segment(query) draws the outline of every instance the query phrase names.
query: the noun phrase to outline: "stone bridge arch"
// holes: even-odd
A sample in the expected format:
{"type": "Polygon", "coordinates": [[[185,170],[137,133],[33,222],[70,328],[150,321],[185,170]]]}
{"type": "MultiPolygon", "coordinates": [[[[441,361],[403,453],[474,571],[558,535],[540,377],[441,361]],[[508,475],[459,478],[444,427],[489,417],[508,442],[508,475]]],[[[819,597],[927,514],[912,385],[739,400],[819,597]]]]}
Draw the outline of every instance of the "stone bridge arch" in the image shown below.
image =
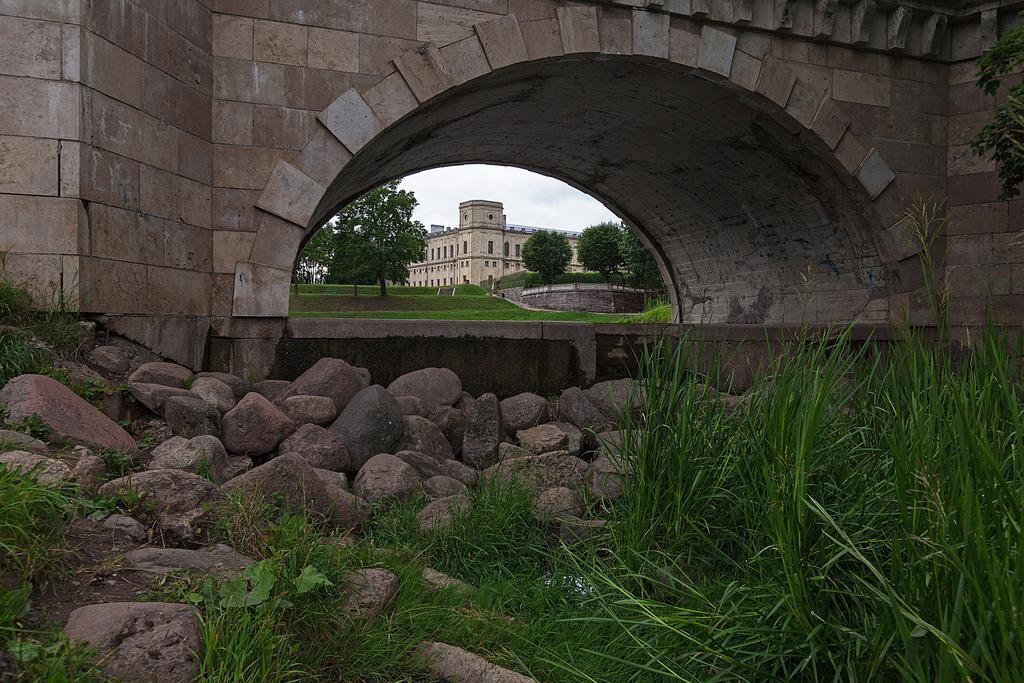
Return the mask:
{"type": "Polygon", "coordinates": [[[814,321],[889,320],[890,271],[878,241],[887,227],[873,205],[896,177],[879,152],[853,133],[830,91],[769,54],[770,37],[758,32],[701,25],[678,29],[667,14],[636,9],[616,23],[599,22],[596,6],[558,6],[553,21],[520,22],[513,14],[474,25],[472,35],[442,47],[425,43],[394,58],[395,71],[364,91],[349,89],[319,114],[317,130],[294,162],[279,160],[256,203],[259,224],[252,245],[236,262],[230,308],[235,318],[287,317],[289,276],[300,247],[338,208],[384,181],[426,168],[469,162],[504,163],[557,177],[604,200],[637,230],[658,259],[680,321],[758,323],[814,321]]]}

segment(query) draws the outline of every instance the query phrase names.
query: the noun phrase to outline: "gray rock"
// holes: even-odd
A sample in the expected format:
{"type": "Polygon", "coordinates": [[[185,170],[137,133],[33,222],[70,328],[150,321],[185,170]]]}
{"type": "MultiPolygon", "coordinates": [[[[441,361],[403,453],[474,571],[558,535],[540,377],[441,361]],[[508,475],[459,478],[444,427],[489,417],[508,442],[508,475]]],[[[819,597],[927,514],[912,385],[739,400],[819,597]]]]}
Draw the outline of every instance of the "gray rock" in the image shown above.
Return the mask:
{"type": "Polygon", "coordinates": [[[582,452],[583,436],[582,432],[574,425],[563,422],[553,422],[552,424],[564,432],[568,438],[568,445],[566,449],[571,455],[579,456],[582,452]]]}
{"type": "Polygon", "coordinates": [[[222,490],[227,494],[242,494],[260,498],[269,502],[278,502],[293,512],[318,515],[340,528],[358,530],[366,519],[361,501],[338,486],[326,482],[304,459],[293,453],[277,457],[224,484],[222,490]]]}
{"type": "Polygon", "coordinates": [[[304,424],[282,442],[279,449],[281,455],[293,454],[303,458],[313,467],[339,472],[348,470],[350,459],[348,450],[343,440],[335,433],[322,427],[312,424],[304,424]]]}
{"type": "Polygon", "coordinates": [[[438,475],[429,478],[423,482],[423,487],[424,491],[429,497],[434,499],[441,498],[468,493],[468,487],[462,482],[454,478],[442,475],[438,475]]]}
{"type": "Polygon", "coordinates": [[[464,413],[468,413],[469,410],[476,401],[475,397],[468,393],[463,391],[458,401],[452,406],[464,413]]]}
{"type": "Polygon", "coordinates": [[[295,396],[301,395],[326,397],[333,400],[336,412],[340,413],[354,396],[370,384],[370,373],[367,369],[355,367],[340,359],[332,358],[322,358],[300,375],[285,392],[279,396],[279,401],[295,396]]]}
{"type": "Polygon", "coordinates": [[[112,480],[99,488],[99,495],[106,497],[125,495],[130,491],[142,498],[143,504],[151,508],[158,526],[168,535],[189,541],[201,536],[212,516],[212,512],[223,496],[215,484],[199,476],[182,470],[166,469],[162,470],[148,470],[112,480]]]}
{"type": "Polygon", "coordinates": [[[164,417],[172,433],[176,435],[190,438],[202,435],[209,435],[220,437],[222,426],[221,415],[218,409],[208,403],[204,400],[193,395],[189,397],[175,396],[167,399],[164,409],[164,417]]]}
{"type": "Polygon", "coordinates": [[[41,484],[53,485],[72,478],[72,469],[63,461],[24,451],[9,451],[0,454],[0,465],[33,477],[41,484]]]}
{"type": "Polygon", "coordinates": [[[130,383],[129,388],[132,397],[151,411],[159,415],[163,414],[167,400],[172,397],[195,397],[189,390],[156,384],[142,383],[130,383]]]}
{"type": "Polygon", "coordinates": [[[438,499],[431,502],[418,512],[416,517],[419,530],[424,533],[445,530],[450,526],[456,515],[468,509],[471,503],[470,498],[464,494],[459,494],[438,499]]]}
{"type": "Polygon", "coordinates": [[[446,476],[457,480],[468,486],[475,486],[479,475],[476,470],[456,460],[443,460],[424,454],[411,451],[400,451],[394,455],[414,468],[421,478],[427,479],[436,476],[446,476]]]}
{"type": "Polygon", "coordinates": [[[628,406],[632,415],[638,415],[643,411],[645,400],[645,394],[641,385],[633,380],[628,378],[598,382],[583,392],[594,407],[598,410],[608,423],[616,425],[625,417],[628,406]]]}
{"type": "Polygon", "coordinates": [[[235,551],[227,545],[219,544],[198,550],[171,548],[141,548],[128,552],[124,556],[130,567],[136,570],[159,574],[165,574],[173,572],[182,572],[207,574],[225,578],[231,578],[239,573],[252,563],[251,559],[235,551]]]}
{"type": "Polygon", "coordinates": [[[607,456],[600,456],[590,463],[585,476],[586,487],[590,495],[597,500],[614,500],[622,496],[623,487],[628,483],[630,477],[628,470],[621,459],[607,456]]]}
{"type": "Polygon", "coordinates": [[[106,464],[98,457],[88,452],[80,455],[72,470],[72,480],[82,488],[84,492],[90,495],[94,495],[105,481],[106,477],[106,464]]]}
{"type": "Polygon", "coordinates": [[[42,452],[47,450],[47,445],[43,442],[28,435],[12,430],[0,429],[0,447],[6,447],[15,450],[38,451],[42,452]]]}
{"type": "Polygon", "coordinates": [[[119,534],[131,541],[138,543],[146,541],[148,537],[146,527],[140,522],[134,518],[129,516],[118,514],[112,514],[105,519],[102,524],[103,528],[111,530],[115,534],[119,534]]]}
{"type": "Polygon", "coordinates": [[[568,449],[569,439],[566,433],[553,424],[544,424],[517,432],[517,437],[522,448],[535,455],[568,449]]]}
{"type": "Polygon", "coordinates": [[[264,455],[275,450],[284,439],[295,431],[295,423],[273,405],[269,400],[257,393],[251,391],[230,411],[223,417],[224,435],[223,441],[225,447],[229,452],[254,456],[264,455]]]}
{"type": "Polygon", "coordinates": [[[418,452],[443,460],[454,459],[454,454],[448,441],[439,427],[428,419],[413,415],[404,415],[402,419],[403,436],[396,449],[418,452]]]}
{"type": "Polygon", "coordinates": [[[220,372],[199,372],[197,378],[212,378],[220,381],[230,387],[236,400],[241,398],[251,390],[251,385],[245,380],[233,374],[220,372]]]}
{"type": "Polygon", "coordinates": [[[426,567],[422,570],[421,575],[428,585],[428,589],[435,590],[453,589],[462,592],[468,592],[473,590],[472,586],[458,579],[428,567],[426,567]]]}
{"type": "Polygon", "coordinates": [[[583,503],[578,493],[566,487],[556,487],[544,491],[537,496],[534,502],[534,513],[538,521],[550,521],[569,517],[576,518],[581,515],[583,508],[583,503]]]}
{"type": "Polygon", "coordinates": [[[163,362],[150,362],[140,365],[128,378],[128,384],[138,383],[155,384],[178,388],[185,388],[189,379],[193,377],[192,371],[187,368],[173,363],[163,362]]]}
{"type": "Polygon", "coordinates": [[[251,391],[256,393],[262,396],[271,402],[276,402],[290,387],[292,383],[284,380],[263,380],[252,385],[251,391]]]}
{"type": "Polygon", "coordinates": [[[506,442],[502,442],[498,448],[498,462],[514,458],[529,456],[533,453],[519,446],[506,442]]]}
{"type": "Polygon", "coordinates": [[[396,396],[395,399],[399,406],[403,416],[412,415],[424,417],[428,414],[424,409],[421,401],[416,396],[396,396]]]}
{"type": "Polygon", "coordinates": [[[314,471],[321,481],[330,486],[335,486],[340,487],[343,491],[348,491],[349,487],[348,477],[345,473],[314,467],[314,471]]]}
{"type": "Polygon", "coordinates": [[[182,436],[176,436],[158,445],[154,448],[145,469],[179,469],[195,473],[206,458],[205,452],[200,447],[193,447],[190,439],[182,436]]]}
{"type": "Polygon", "coordinates": [[[464,412],[460,409],[449,407],[443,407],[435,413],[433,421],[441,429],[451,448],[454,455],[461,454],[466,428],[466,417],[464,412]]]}
{"type": "Polygon", "coordinates": [[[558,411],[560,419],[576,426],[584,433],[584,443],[588,440],[586,436],[589,432],[596,432],[605,431],[613,427],[614,423],[603,415],[593,404],[587,396],[577,387],[571,387],[562,392],[558,404],[558,411]]]}
{"type": "Polygon", "coordinates": [[[570,518],[564,518],[560,521],[559,528],[559,535],[562,541],[569,544],[590,539],[604,532],[607,527],[607,521],[602,519],[589,519],[589,520],[570,518]]]}
{"type": "Polygon", "coordinates": [[[463,462],[479,470],[492,466],[498,459],[497,451],[498,445],[503,441],[504,433],[499,403],[495,394],[484,394],[473,405],[468,413],[462,452],[463,462]]]}
{"type": "Polygon", "coordinates": [[[424,410],[432,415],[443,406],[452,406],[460,399],[462,392],[461,381],[454,372],[446,368],[426,368],[402,375],[389,384],[387,390],[392,396],[413,396],[419,399],[424,410]]]}
{"type": "Polygon", "coordinates": [[[481,476],[484,481],[496,477],[506,481],[515,481],[535,492],[557,487],[578,488],[582,483],[587,466],[586,462],[565,452],[557,452],[541,455],[535,455],[502,461],[483,472],[481,476]]]}
{"type": "Polygon", "coordinates": [[[302,395],[294,395],[286,398],[279,403],[283,412],[298,425],[311,424],[322,426],[327,426],[335,420],[338,414],[334,400],[329,397],[302,395]]]}
{"type": "Polygon", "coordinates": [[[88,361],[95,367],[111,376],[122,377],[127,374],[130,369],[134,354],[126,348],[110,345],[103,345],[95,348],[88,356],[88,361]]]}
{"type": "Polygon", "coordinates": [[[188,605],[156,602],[135,603],[129,602],[113,602],[82,607],[72,612],[63,630],[72,644],[87,644],[99,652],[101,667],[106,674],[120,680],[129,681],[159,681],[163,683],[187,683],[195,680],[199,673],[199,659],[204,648],[196,624],[194,608],[188,605]]]}
{"type": "Polygon", "coordinates": [[[372,457],[378,453],[393,453],[403,435],[401,411],[393,396],[379,385],[372,385],[357,393],[346,406],[330,429],[341,437],[348,449],[350,458],[348,473],[356,472],[372,457]]]}
{"type": "Polygon", "coordinates": [[[341,611],[352,620],[369,620],[377,618],[382,612],[391,606],[397,596],[399,584],[398,579],[392,572],[378,568],[358,569],[347,576],[344,589],[347,596],[341,611]]]}
{"type": "Polygon", "coordinates": [[[396,456],[384,453],[373,456],[361,467],[353,483],[354,492],[369,503],[385,499],[393,499],[401,501],[408,501],[421,490],[421,482],[416,470],[404,461],[396,456]]]}
{"type": "Polygon", "coordinates": [[[502,418],[506,428],[512,432],[516,432],[528,429],[547,421],[548,413],[548,404],[545,398],[533,393],[525,392],[502,400],[500,404],[502,418]]]}
{"type": "Polygon", "coordinates": [[[248,470],[252,465],[252,460],[244,456],[229,456],[220,440],[210,435],[203,435],[190,439],[182,437],[173,437],[155,448],[147,465],[147,469],[179,469],[195,473],[206,467],[215,482],[221,484],[248,470]]]}
{"type": "Polygon", "coordinates": [[[417,654],[431,674],[441,680],[456,683],[538,683],[535,679],[498,666],[479,656],[457,647],[438,642],[421,642],[417,649],[417,654]]]}
{"type": "Polygon", "coordinates": [[[191,386],[190,391],[214,407],[222,414],[227,412],[235,406],[237,400],[231,387],[218,379],[210,377],[197,377],[191,386]]]}

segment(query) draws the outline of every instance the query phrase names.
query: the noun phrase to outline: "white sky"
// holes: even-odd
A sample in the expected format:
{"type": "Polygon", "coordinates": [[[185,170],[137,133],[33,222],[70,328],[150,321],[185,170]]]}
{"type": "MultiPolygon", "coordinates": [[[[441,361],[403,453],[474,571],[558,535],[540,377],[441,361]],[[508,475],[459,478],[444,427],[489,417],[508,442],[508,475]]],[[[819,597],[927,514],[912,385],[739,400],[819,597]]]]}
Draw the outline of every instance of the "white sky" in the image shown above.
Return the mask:
{"type": "Polygon", "coordinates": [[[460,202],[476,199],[502,202],[509,223],[565,230],[581,230],[587,226],[606,221],[618,221],[617,217],[598,201],[560,181],[517,168],[487,165],[465,165],[429,170],[406,177],[401,184],[402,189],[413,191],[419,203],[414,215],[427,229],[432,223],[455,227],[459,221],[458,206],[460,202]]]}

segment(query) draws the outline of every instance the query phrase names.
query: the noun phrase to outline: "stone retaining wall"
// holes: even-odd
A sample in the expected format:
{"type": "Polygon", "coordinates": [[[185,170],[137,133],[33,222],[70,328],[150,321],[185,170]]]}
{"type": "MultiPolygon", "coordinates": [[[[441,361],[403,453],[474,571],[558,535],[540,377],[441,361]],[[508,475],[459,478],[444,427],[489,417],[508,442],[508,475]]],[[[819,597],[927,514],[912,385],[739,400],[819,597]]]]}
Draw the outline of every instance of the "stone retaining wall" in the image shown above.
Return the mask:
{"type": "Polygon", "coordinates": [[[576,283],[572,284],[525,288],[518,287],[501,290],[497,295],[528,307],[548,310],[609,313],[634,313],[642,311],[646,303],[647,293],[641,290],[597,284],[576,283]]]}

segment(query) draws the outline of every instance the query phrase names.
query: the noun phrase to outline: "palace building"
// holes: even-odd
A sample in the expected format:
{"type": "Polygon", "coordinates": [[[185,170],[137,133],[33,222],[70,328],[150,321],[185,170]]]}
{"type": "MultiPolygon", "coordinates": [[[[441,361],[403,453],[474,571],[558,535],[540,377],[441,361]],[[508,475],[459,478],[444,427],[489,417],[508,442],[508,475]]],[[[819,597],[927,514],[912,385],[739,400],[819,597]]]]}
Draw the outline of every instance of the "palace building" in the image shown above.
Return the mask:
{"type": "MultiPolygon", "coordinates": [[[[431,225],[425,262],[410,264],[410,284],[414,286],[449,286],[457,284],[480,284],[487,287],[504,276],[525,270],[522,254],[523,246],[533,233],[545,229],[506,223],[502,202],[472,200],[460,204],[459,226],[455,228],[438,225],[431,225]]],[[[573,272],[583,271],[577,257],[577,242],[580,232],[550,230],[566,234],[574,253],[568,271],[573,272]]]]}

